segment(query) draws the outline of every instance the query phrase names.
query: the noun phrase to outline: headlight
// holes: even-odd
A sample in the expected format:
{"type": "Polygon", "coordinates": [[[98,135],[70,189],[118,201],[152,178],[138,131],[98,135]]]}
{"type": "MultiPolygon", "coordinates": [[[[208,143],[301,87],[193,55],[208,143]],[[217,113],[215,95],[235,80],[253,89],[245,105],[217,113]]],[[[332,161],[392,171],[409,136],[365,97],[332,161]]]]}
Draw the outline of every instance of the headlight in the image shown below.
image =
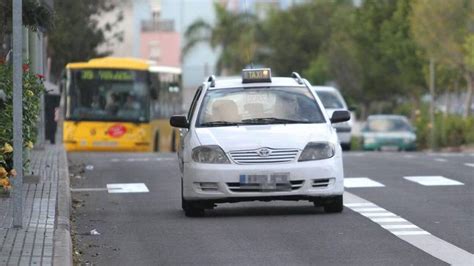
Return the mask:
{"type": "Polygon", "coordinates": [[[193,149],[192,154],[192,159],[196,162],[200,163],[221,164],[226,164],[230,163],[227,157],[224,152],[219,146],[215,145],[212,145],[208,146],[200,146],[193,149]]]}
{"type": "Polygon", "coordinates": [[[318,160],[327,159],[333,157],[335,154],[335,148],[333,144],[325,142],[312,142],[307,144],[302,153],[298,161],[305,161],[318,160]]]}
{"type": "Polygon", "coordinates": [[[416,141],[416,136],[412,135],[409,136],[404,138],[403,140],[405,144],[408,144],[416,141]]]}

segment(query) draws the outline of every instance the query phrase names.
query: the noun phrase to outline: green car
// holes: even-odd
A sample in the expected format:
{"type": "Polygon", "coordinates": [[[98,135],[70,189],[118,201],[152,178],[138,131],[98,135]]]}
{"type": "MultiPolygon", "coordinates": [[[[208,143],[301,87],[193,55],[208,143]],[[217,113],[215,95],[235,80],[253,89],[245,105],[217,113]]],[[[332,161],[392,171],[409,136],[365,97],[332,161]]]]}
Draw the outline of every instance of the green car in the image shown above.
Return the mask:
{"type": "Polygon", "coordinates": [[[395,115],[372,115],[369,116],[365,125],[362,130],[362,145],[364,150],[389,150],[408,151],[412,151],[416,149],[416,134],[410,122],[405,116],[395,115]]]}

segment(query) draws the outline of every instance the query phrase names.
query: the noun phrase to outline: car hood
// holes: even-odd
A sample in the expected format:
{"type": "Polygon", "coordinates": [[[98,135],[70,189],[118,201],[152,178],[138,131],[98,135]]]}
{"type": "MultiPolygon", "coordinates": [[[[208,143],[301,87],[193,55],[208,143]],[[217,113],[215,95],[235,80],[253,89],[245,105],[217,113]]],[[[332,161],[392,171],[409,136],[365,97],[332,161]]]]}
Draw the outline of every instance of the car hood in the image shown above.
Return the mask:
{"type": "Polygon", "coordinates": [[[226,151],[237,150],[254,149],[263,147],[274,148],[292,148],[303,149],[309,141],[336,141],[333,135],[333,131],[326,123],[322,124],[312,124],[262,125],[221,127],[199,128],[195,131],[201,145],[218,145],[226,151]]]}
{"type": "Polygon", "coordinates": [[[387,138],[385,139],[394,138],[414,138],[416,137],[414,133],[405,131],[396,131],[394,132],[365,132],[362,134],[364,138],[373,138],[382,139],[387,138]]]}

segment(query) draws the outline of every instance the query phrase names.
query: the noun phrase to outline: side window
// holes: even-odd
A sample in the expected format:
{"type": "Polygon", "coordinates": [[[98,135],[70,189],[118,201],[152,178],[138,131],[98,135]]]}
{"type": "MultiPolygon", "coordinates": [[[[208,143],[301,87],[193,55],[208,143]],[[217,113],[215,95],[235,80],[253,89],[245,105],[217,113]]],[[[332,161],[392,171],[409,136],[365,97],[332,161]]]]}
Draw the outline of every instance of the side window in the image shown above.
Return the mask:
{"type": "Polygon", "coordinates": [[[195,110],[197,103],[198,100],[200,96],[202,90],[202,86],[198,88],[194,97],[191,104],[187,117],[189,121],[191,120],[195,110]]]}

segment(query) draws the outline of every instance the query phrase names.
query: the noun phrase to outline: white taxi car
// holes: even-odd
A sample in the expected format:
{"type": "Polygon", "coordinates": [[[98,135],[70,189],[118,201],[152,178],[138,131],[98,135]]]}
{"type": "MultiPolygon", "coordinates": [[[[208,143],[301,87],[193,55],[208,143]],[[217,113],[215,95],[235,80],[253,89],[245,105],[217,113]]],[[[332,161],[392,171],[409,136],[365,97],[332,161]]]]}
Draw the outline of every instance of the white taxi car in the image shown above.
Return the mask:
{"type": "Polygon", "coordinates": [[[212,76],[197,90],[187,115],[171,117],[170,124],[181,129],[181,144],[178,153],[181,175],[182,207],[186,216],[203,216],[206,209],[212,209],[217,203],[246,201],[293,200],[307,200],[313,202],[315,206],[323,206],[326,212],[341,212],[343,208],[343,176],[342,151],[338,141],[336,131],[331,124],[350,120],[349,111],[335,111],[330,119],[323,109],[321,101],[311,88],[310,84],[296,73],[290,78],[272,78],[270,69],[252,69],[242,71],[242,78],[224,79],[216,79],[212,76]]]}

